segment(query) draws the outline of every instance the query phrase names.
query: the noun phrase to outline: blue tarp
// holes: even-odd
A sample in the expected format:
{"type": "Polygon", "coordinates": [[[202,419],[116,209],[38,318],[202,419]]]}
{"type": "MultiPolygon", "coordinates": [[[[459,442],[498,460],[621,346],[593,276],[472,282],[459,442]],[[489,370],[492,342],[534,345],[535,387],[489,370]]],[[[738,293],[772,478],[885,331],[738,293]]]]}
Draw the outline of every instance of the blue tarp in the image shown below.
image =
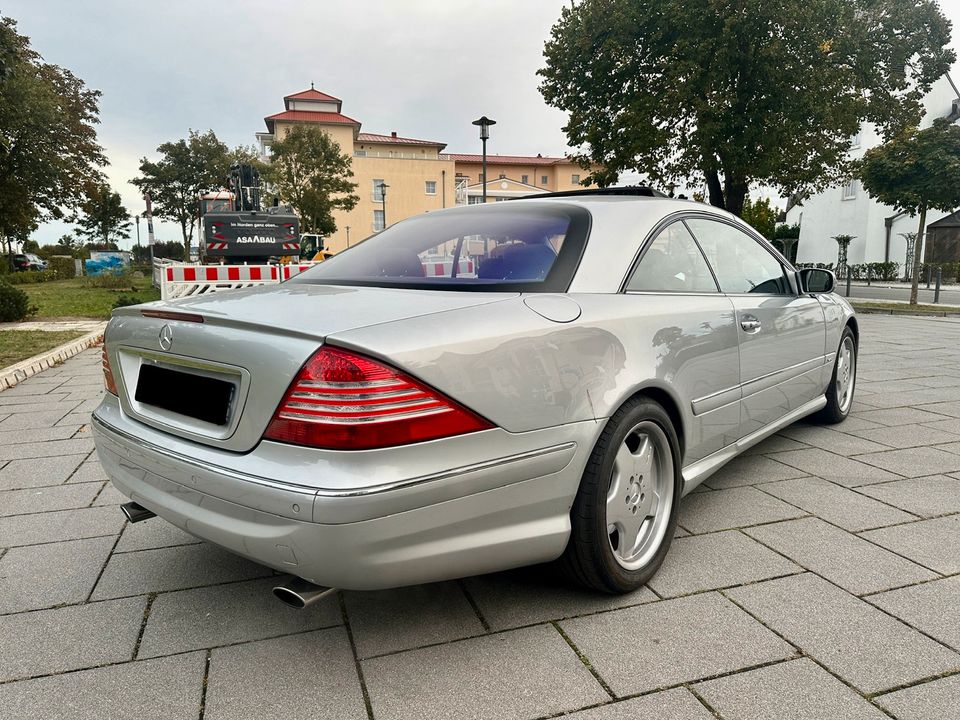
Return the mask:
{"type": "Polygon", "coordinates": [[[85,271],[87,276],[97,276],[103,274],[119,274],[123,272],[125,268],[125,260],[123,255],[119,253],[114,254],[112,253],[99,252],[92,255],[91,259],[85,260],[85,271]]]}

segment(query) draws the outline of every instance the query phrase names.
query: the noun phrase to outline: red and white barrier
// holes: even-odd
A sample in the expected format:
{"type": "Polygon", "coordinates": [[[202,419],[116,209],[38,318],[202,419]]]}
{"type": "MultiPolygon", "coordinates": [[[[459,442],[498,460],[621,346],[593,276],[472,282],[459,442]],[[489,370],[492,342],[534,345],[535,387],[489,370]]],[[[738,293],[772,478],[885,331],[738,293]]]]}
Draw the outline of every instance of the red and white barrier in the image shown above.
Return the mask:
{"type": "Polygon", "coordinates": [[[161,267],[161,299],[172,299],[253,286],[278,283],[287,280],[312,267],[316,263],[300,263],[285,265],[197,265],[169,264],[161,267]]]}
{"type": "MultiPolygon", "coordinates": [[[[443,261],[431,261],[423,262],[424,274],[427,277],[451,277],[453,260],[445,260],[443,261]]],[[[458,261],[458,277],[475,277],[474,260],[462,259],[458,261]]]]}
{"type": "MultiPolygon", "coordinates": [[[[278,283],[289,279],[317,264],[312,262],[282,265],[225,265],[155,264],[155,283],[158,275],[162,299],[173,299],[233,289],[278,283]]],[[[428,261],[423,263],[424,277],[451,277],[453,260],[441,261],[428,261]]],[[[458,260],[458,277],[476,277],[474,260],[458,260]]]]}

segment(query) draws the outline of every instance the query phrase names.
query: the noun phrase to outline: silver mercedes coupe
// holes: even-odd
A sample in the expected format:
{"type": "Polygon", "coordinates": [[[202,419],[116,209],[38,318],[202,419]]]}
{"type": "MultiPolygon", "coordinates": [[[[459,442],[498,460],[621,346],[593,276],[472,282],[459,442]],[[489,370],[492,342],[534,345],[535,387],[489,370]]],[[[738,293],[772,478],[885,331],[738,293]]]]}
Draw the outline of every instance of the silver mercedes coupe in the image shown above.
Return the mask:
{"type": "Polygon", "coordinates": [[[751,227],[717,208],[637,188],[577,191],[433,212],[402,221],[285,283],[117,309],[106,331],[103,365],[108,394],[92,418],[98,453],[115,486],[132,501],[122,507],[133,522],[157,515],[196,536],[295,577],[279,594],[302,606],[325,587],[364,590],[436,581],[556,560],[579,583],[607,593],[630,592],[645,583],[661,564],[673,537],[681,497],[732,458],[776,431],[814,412],[824,423],[840,423],[852,408],[859,332],[853,309],[833,291],[834,277],[825,270],[797,270],[751,227]]]}

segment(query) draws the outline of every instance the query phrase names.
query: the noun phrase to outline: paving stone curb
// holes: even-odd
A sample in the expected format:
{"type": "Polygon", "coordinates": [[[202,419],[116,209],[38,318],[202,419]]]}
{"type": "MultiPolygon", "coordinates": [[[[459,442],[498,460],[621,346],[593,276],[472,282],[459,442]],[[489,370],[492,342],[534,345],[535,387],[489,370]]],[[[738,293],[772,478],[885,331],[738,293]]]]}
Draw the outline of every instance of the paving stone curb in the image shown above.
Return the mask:
{"type": "Polygon", "coordinates": [[[42,371],[52,367],[85,350],[102,342],[106,322],[101,327],[76,339],[16,364],[5,368],[0,368],[0,392],[13,387],[24,380],[42,371]]]}
{"type": "Polygon", "coordinates": [[[943,318],[949,318],[960,317],[960,308],[953,312],[941,311],[928,312],[895,308],[869,308],[861,306],[855,303],[851,303],[855,309],[858,315],[863,314],[876,314],[883,315],[902,316],[906,315],[916,317],[943,318]]]}

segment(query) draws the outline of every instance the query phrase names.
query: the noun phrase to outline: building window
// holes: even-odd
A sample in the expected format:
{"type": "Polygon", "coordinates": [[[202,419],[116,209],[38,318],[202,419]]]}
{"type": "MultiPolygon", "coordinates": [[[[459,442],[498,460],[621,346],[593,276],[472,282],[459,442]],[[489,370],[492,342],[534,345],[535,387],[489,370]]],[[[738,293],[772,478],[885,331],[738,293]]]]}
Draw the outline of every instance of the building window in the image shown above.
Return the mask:
{"type": "Polygon", "coordinates": [[[436,181],[425,181],[425,194],[430,195],[436,195],[436,185],[437,185],[436,181]]]}
{"type": "Polygon", "coordinates": [[[521,178],[521,182],[525,184],[529,184],[529,176],[527,175],[522,175],[521,178]]]}
{"type": "Polygon", "coordinates": [[[511,198],[503,197],[496,197],[495,200],[496,202],[500,202],[509,200],[511,198]]]}
{"type": "Polygon", "coordinates": [[[357,150],[354,152],[354,156],[359,157],[366,157],[367,155],[367,151],[365,150],[357,150]]]}
{"type": "Polygon", "coordinates": [[[575,185],[579,185],[580,183],[580,175],[578,174],[572,174],[571,177],[571,184],[575,185]]]}
{"type": "Polygon", "coordinates": [[[852,180],[842,188],[842,200],[852,200],[857,197],[858,187],[858,180],[852,180]]]}
{"type": "Polygon", "coordinates": [[[373,231],[378,232],[383,230],[385,226],[384,217],[384,210],[374,210],[373,225],[373,231]]]}
{"type": "Polygon", "coordinates": [[[547,186],[548,182],[548,176],[546,175],[542,175],[541,178],[541,185],[547,186]]]}
{"type": "Polygon", "coordinates": [[[373,201],[378,202],[383,202],[383,195],[381,185],[384,184],[384,180],[376,178],[372,180],[372,186],[373,194],[372,192],[373,201]]]}
{"type": "Polygon", "coordinates": [[[852,135],[849,140],[850,144],[850,149],[858,149],[861,144],[861,132],[859,131],[852,135]]]}
{"type": "Polygon", "coordinates": [[[468,205],[479,204],[483,204],[484,200],[482,196],[478,195],[472,195],[468,197],[468,205]]]}

